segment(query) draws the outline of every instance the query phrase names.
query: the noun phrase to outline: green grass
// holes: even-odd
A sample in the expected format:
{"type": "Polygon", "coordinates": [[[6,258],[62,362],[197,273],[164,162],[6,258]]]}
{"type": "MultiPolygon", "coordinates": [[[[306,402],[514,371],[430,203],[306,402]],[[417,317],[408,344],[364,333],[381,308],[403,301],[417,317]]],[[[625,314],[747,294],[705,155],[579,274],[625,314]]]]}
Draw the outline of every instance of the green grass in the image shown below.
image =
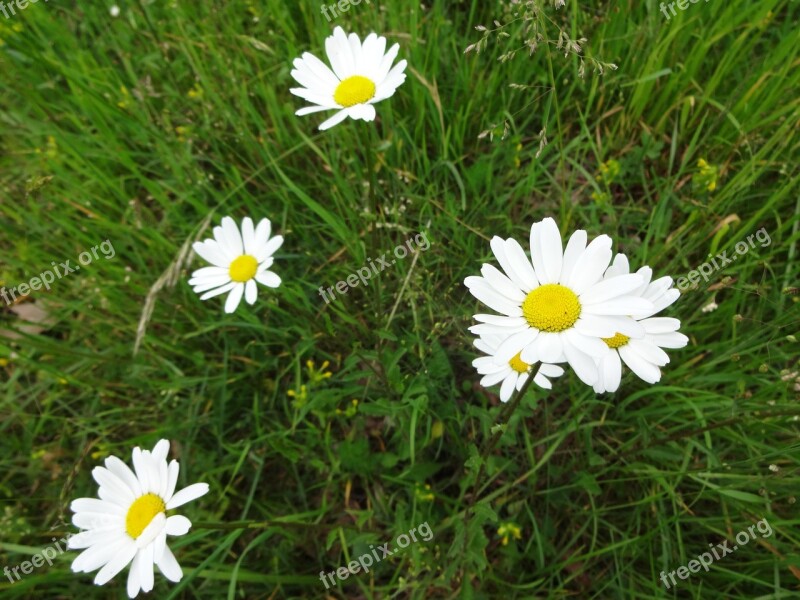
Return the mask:
{"type": "MultiPolygon", "coordinates": [[[[116,251],[26,299],[48,314],[36,333],[0,337],[3,387],[0,402],[0,564],[14,567],[73,528],[69,501],[97,494],[90,470],[111,453],[129,461],[132,447],[168,438],[181,465],[180,486],[206,480],[211,493],[181,509],[195,524],[189,534],[170,543],[186,576],[173,586],[157,574],[154,598],[483,598],[791,598],[800,591],[798,344],[797,302],[799,69],[796,1],[699,2],[667,22],[654,1],[568,3],[539,21],[546,39],[587,37],[586,53],[619,68],[578,78],[579,60],[544,42],[504,63],[496,59],[526,39],[517,21],[478,54],[463,49],[482,38],[475,26],[511,21],[502,3],[478,0],[365,2],[328,24],[318,2],[220,2],[125,2],[116,20],[102,3],[39,2],[0,22],[0,214],[3,231],[0,280],[10,288],[108,239],[116,251]],[[549,391],[530,389],[481,475],[477,505],[468,511],[480,457],[501,409],[495,389],[483,390],[473,367],[472,314],[484,311],[462,284],[492,258],[488,241],[495,234],[527,242],[531,222],[553,215],[565,235],[577,228],[614,237],[616,250],[677,279],[763,227],[771,238],[685,293],[666,313],[679,318],[690,345],[673,352],[661,382],[651,387],[629,374],[616,394],[597,396],[569,372],[549,391]],[[320,133],[321,115],[293,116],[304,103],[289,93],[291,60],[307,50],[319,56],[334,23],[362,34],[375,30],[400,43],[409,78],[393,98],[379,105],[376,125],[349,121],[320,133]],[[277,291],[260,290],[258,304],[225,316],[220,298],[201,303],[185,281],[202,260],[181,255],[183,248],[226,215],[268,217],[286,240],[274,266],[285,282],[277,291]],[[317,293],[422,230],[432,246],[327,306],[317,293]],[[326,592],[319,577],[424,522],[435,535],[326,592]],[[675,569],[762,518],[774,531],[667,591],[658,574],[675,569]],[[699,158],[720,169],[713,193],[697,181],[699,158]],[[147,296],[155,301],[138,354],[133,351],[147,296]],[[521,539],[502,544],[497,529],[509,520],[521,528],[521,539]],[[612,182],[599,180],[600,163],[616,159],[621,170],[612,182]],[[306,361],[330,361],[330,378],[309,375],[306,361]],[[150,292],[165,272],[177,282],[150,292]],[[543,128],[549,142],[536,158],[543,128]]],[[[126,572],[101,589],[70,571],[71,551],[13,584],[0,577],[2,598],[123,598],[126,572]]],[[[23,321],[3,306],[0,329],[17,330],[23,321]]]]}

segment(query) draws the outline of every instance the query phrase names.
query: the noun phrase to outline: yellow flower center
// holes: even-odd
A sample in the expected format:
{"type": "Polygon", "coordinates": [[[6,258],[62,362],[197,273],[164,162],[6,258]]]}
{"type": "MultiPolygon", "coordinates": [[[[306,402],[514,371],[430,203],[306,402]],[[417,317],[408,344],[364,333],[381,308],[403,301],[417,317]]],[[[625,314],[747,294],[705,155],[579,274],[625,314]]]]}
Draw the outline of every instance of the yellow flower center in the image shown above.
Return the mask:
{"type": "Polygon", "coordinates": [[[234,260],[229,267],[229,274],[231,279],[236,282],[247,282],[255,276],[258,268],[258,262],[253,256],[247,255],[242,255],[234,260]]]}
{"type": "Polygon", "coordinates": [[[345,108],[364,103],[375,97],[376,88],[375,83],[369,79],[359,75],[355,75],[341,81],[334,93],[334,99],[336,103],[345,108]]]}
{"type": "Polygon", "coordinates": [[[581,314],[581,305],[577,296],[571,289],[559,284],[545,284],[535,289],[528,294],[522,305],[523,315],[531,327],[548,332],[561,332],[573,326],[581,314]]]}
{"type": "Polygon", "coordinates": [[[530,365],[524,362],[521,358],[521,352],[515,355],[509,362],[511,368],[519,373],[523,374],[528,372],[530,365]]]}
{"type": "Polygon", "coordinates": [[[610,347],[608,348],[617,349],[625,345],[629,342],[630,338],[620,333],[616,333],[613,337],[609,338],[602,338],[605,343],[610,347]]]}
{"type": "Polygon", "coordinates": [[[136,499],[130,507],[126,516],[126,531],[134,539],[138,538],[146,528],[159,513],[163,513],[167,510],[164,502],[159,496],[149,493],[136,499]]]}

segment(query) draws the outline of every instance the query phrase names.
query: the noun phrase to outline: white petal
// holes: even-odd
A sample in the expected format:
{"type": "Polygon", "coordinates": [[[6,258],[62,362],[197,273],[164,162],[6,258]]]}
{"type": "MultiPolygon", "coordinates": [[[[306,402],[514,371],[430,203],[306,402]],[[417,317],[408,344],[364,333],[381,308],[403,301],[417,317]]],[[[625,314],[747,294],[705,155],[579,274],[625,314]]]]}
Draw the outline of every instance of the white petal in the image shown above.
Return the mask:
{"type": "Polygon", "coordinates": [[[635,340],[631,339],[627,345],[630,349],[645,360],[657,366],[664,366],[670,362],[669,356],[663,350],[653,343],[645,339],[641,340],[635,340]]]}
{"type": "Polygon", "coordinates": [[[296,116],[304,116],[316,113],[339,108],[335,103],[331,103],[331,106],[309,106],[298,109],[295,113],[296,116]]]}
{"type": "Polygon", "coordinates": [[[649,312],[652,308],[652,303],[645,299],[640,297],[630,296],[621,296],[602,303],[582,306],[584,312],[591,314],[597,315],[622,316],[637,316],[641,314],[649,312]]]}
{"type": "Polygon", "coordinates": [[[554,220],[549,217],[542,220],[537,229],[538,237],[534,239],[533,228],[531,235],[531,251],[537,278],[542,284],[559,282],[563,261],[563,248],[561,234],[554,220]],[[538,248],[533,244],[538,243],[538,248]],[[537,257],[540,261],[537,265],[537,257]]]}
{"type": "Polygon", "coordinates": [[[225,313],[231,314],[236,310],[243,296],[245,287],[243,283],[237,283],[230,292],[226,301],[224,309],[225,313]]]}
{"type": "Polygon", "coordinates": [[[257,285],[255,280],[251,279],[245,283],[245,299],[248,304],[252,305],[256,302],[257,298],[257,285]]]}
{"type": "Polygon", "coordinates": [[[652,363],[648,362],[629,347],[631,344],[621,347],[618,351],[622,359],[629,368],[640,378],[648,383],[653,384],[659,381],[661,376],[660,369],[652,363]]]}
{"type": "Polygon", "coordinates": [[[212,279],[202,280],[200,281],[192,280],[188,283],[193,286],[193,291],[197,294],[202,294],[210,290],[229,284],[231,281],[229,274],[225,274],[212,279]]]}
{"type": "Polygon", "coordinates": [[[254,233],[256,249],[267,243],[270,237],[271,231],[271,221],[267,218],[263,218],[256,227],[255,234],[254,233]]]}
{"type": "Polygon", "coordinates": [[[348,114],[346,109],[342,109],[319,126],[319,130],[324,131],[331,128],[345,120],[347,118],[348,114]]]}
{"type": "Polygon", "coordinates": [[[374,106],[370,104],[360,104],[347,108],[348,116],[356,120],[363,120],[369,122],[374,121],[376,117],[376,110],[374,106]]]}
{"type": "MultiPolygon", "coordinates": [[[[579,349],[586,354],[593,357],[598,358],[605,356],[610,350],[606,343],[596,337],[586,336],[575,330],[568,330],[563,333],[568,339],[570,344],[579,349]]],[[[554,362],[552,361],[543,361],[546,362],[554,362]]]]}
{"type": "Polygon", "coordinates": [[[376,73],[375,74],[375,81],[382,82],[386,79],[389,73],[392,68],[392,64],[397,56],[400,48],[399,44],[395,43],[384,56],[376,73]]]}
{"type": "Polygon", "coordinates": [[[518,317],[522,316],[522,311],[521,306],[510,299],[505,297],[498,291],[492,288],[490,284],[481,277],[471,276],[466,278],[464,282],[473,296],[493,310],[511,317],[518,317]]]}
{"type": "Polygon", "coordinates": [[[71,568],[73,572],[91,572],[101,568],[107,564],[120,551],[125,548],[130,541],[129,537],[122,535],[113,543],[108,545],[94,545],[83,551],[72,563],[71,568]]]}
{"type": "Polygon", "coordinates": [[[645,337],[661,348],[678,349],[685,347],[688,343],[688,337],[683,334],[676,332],[671,333],[655,334],[649,334],[645,337]]]}
{"type": "Polygon", "coordinates": [[[244,247],[241,233],[234,220],[230,217],[224,217],[222,220],[222,227],[224,236],[229,248],[231,248],[238,257],[244,253],[244,247]]]}
{"type": "Polygon", "coordinates": [[[615,256],[613,261],[606,271],[604,277],[609,278],[630,273],[630,269],[629,262],[626,255],[620,253],[615,256]]]}
{"type": "Polygon", "coordinates": [[[510,398],[514,391],[516,385],[517,379],[516,372],[513,372],[504,380],[501,386],[500,395],[500,400],[503,402],[507,402],[510,398]]]}
{"type": "Polygon", "coordinates": [[[642,320],[641,323],[646,333],[651,334],[669,333],[677,331],[680,327],[681,324],[679,320],[675,318],[663,317],[655,317],[642,320]]]}
{"type": "Polygon", "coordinates": [[[122,548],[116,551],[110,561],[103,566],[97,574],[94,580],[95,585],[104,585],[126,567],[133,559],[137,552],[137,548],[133,540],[128,539],[122,548]]]}
{"type": "Polygon", "coordinates": [[[234,289],[239,283],[232,281],[216,289],[207,292],[200,296],[200,300],[206,300],[217,296],[225,293],[229,291],[234,289]]]}
{"type": "Polygon", "coordinates": [[[77,513],[84,512],[88,512],[112,516],[125,516],[126,510],[122,507],[116,504],[95,498],[80,498],[72,501],[70,507],[72,511],[77,513]]]}
{"type": "Polygon", "coordinates": [[[93,469],[92,476],[101,488],[106,488],[114,494],[119,499],[118,503],[126,507],[136,499],[133,490],[122,480],[106,468],[97,466],[93,469]]]}
{"type": "Polygon", "coordinates": [[[302,61],[304,65],[308,67],[309,71],[314,75],[322,82],[328,86],[334,87],[338,85],[339,80],[331,69],[313,54],[307,52],[302,55],[302,61]]]}
{"type": "Polygon", "coordinates": [[[199,283],[217,278],[220,276],[227,276],[229,273],[229,269],[222,267],[213,266],[209,267],[204,267],[193,272],[189,284],[194,286],[195,282],[199,283]]]}
{"type": "Polygon", "coordinates": [[[581,304],[589,305],[602,303],[622,295],[628,294],[640,286],[642,280],[638,274],[629,274],[602,280],[583,292],[580,296],[581,304]]]}
{"type": "Polygon", "coordinates": [[[167,518],[165,530],[168,536],[181,536],[186,534],[191,529],[191,521],[187,518],[181,515],[174,515],[167,518]]]}
{"type": "Polygon", "coordinates": [[[563,351],[562,335],[559,333],[541,332],[536,341],[540,361],[545,362],[554,362],[561,359],[563,351]]]}
{"type": "Polygon", "coordinates": [[[583,230],[577,230],[571,236],[568,242],[564,253],[561,272],[559,279],[559,283],[563,285],[567,284],[578,259],[585,249],[587,242],[587,233],[583,230]]]}
{"type": "Polygon", "coordinates": [[[137,478],[139,480],[143,493],[147,493],[149,490],[149,486],[148,471],[145,458],[140,447],[135,447],[132,452],[132,460],[137,478]]]}
{"type": "Polygon", "coordinates": [[[592,386],[598,379],[597,367],[591,357],[573,346],[568,340],[563,344],[565,357],[570,365],[575,371],[579,378],[587,385],[592,386]]]}
{"type": "Polygon", "coordinates": [[[140,551],[139,574],[142,591],[146,593],[152,591],[154,584],[154,574],[153,570],[154,560],[154,548],[152,543],[140,551]]]}
{"type": "Polygon", "coordinates": [[[514,272],[522,290],[527,293],[540,285],[535,273],[533,266],[522,247],[516,240],[510,238],[504,241],[504,250],[506,258],[514,272]]]}
{"type": "Polygon", "coordinates": [[[201,242],[195,242],[192,247],[194,251],[206,261],[217,267],[224,268],[228,268],[230,260],[218,243],[214,240],[206,240],[201,242]]]}
{"type": "MultiPolygon", "coordinates": [[[[501,341],[506,339],[512,335],[523,331],[530,328],[527,324],[523,326],[504,327],[486,323],[482,323],[482,324],[471,326],[467,329],[474,334],[485,338],[489,336],[495,336],[501,341]]],[[[515,318],[510,317],[506,317],[510,321],[515,318]]]]}
{"type": "Polygon", "coordinates": [[[515,318],[501,315],[483,314],[477,314],[472,317],[477,321],[501,327],[527,327],[528,325],[524,317],[517,317],[515,318]]]}
{"type": "Polygon", "coordinates": [[[141,569],[140,563],[142,559],[142,552],[138,551],[132,562],[127,581],[127,591],[129,598],[135,598],[138,594],[141,588],[141,579],[140,575],[141,569]]]}
{"type": "Polygon", "coordinates": [[[606,354],[601,360],[599,368],[601,372],[601,377],[604,389],[604,391],[611,392],[616,392],[620,384],[622,371],[621,366],[621,361],[618,352],[612,351],[606,354]]]}
{"type": "Polygon", "coordinates": [[[68,548],[74,550],[85,549],[91,546],[100,545],[107,547],[117,542],[124,534],[124,527],[108,527],[104,529],[94,528],[90,530],[81,532],[70,537],[67,541],[68,548]]]}
{"type": "Polygon", "coordinates": [[[585,251],[578,257],[573,268],[567,286],[579,295],[596,283],[603,275],[611,259],[612,253],[611,246],[612,242],[610,237],[606,235],[601,235],[588,244],[585,251]]]}
{"type": "Polygon", "coordinates": [[[163,533],[166,521],[166,517],[164,513],[157,513],[138,537],[135,540],[137,547],[142,548],[152,545],[152,543],[159,535],[163,533]]]}
{"type": "Polygon", "coordinates": [[[255,230],[253,220],[249,217],[245,217],[242,222],[242,237],[244,249],[244,254],[252,255],[255,250],[254,244],[255,240],[255,230]]]}
{"type": "Polygon", "coordinates": [[[524,348],[535,341],[539,335],[539,331],[535,329],[530,328],[515,334],[504,341],[498,348],[494,358],[497,364],[504,364],[509,362],[513,357],[522,352],[524,348]]]}
{"type": "Polygon", "coordinates": [[[256,275],[255,279],[257,282],[272,288],[278,288],[281,284],[281,278],[276,274],[270,271],[265,271],[256,275]]]}
{"type": "Polygon", "coordinates": [[[132,491],[135,497],[137,497],[143,494],[138,480],[133,472],[122,460],[115,456],[109,456],[105,461],[105,467],[123,481],[132,491]]]}
{"type": "Polygon", "coordinates": [[[506,276],[493,266],[489,264],[484,264],[481,270],[482,275],[491,286],[505,297],[516,303],[522,304],[526,298],[526,294],[506,276]]]}
{"type": "Polygon", "coordinates": [[[177,582],[181,580],[183,575],[182,570],[169,547],[166,547],[160,560],[156,561],[157,566],[166,579],[172,582],[177,582]]]}
{"type": "Polygon", "coordinates": [[[154,548],[154,562],[158,562],[166,548],[167,540],[166,540],[168,532],[169,526],[169,519],[173,517],[168,517],[164,528],[155,539],[153,542],[154,548]]]}
{"type": "Polygon", "coordinates": [[[544,363],[539,366],[539,373],[545,376],[550,378],[554,378],[562,376],[565,372],[563,368],[557,365],[544,363]]]}
{"type": "Polygon", "coordinates": [[[161,491],[160,496],[167,504],[173,496],[179,473],[179,464],[176,460],[172,460],[168,466],[168,476],[164,482],[161,482],[164,486],[161,491]]]}
{"type": "Polygon", "coordinates": [[[284,241],[284,237],[279,235],[268,240],[266,243],[259,247],[254,256],[259,263],[261,263],[273,255],[282,245],[284,241]]]}
{"type": "Polygon", "coordinates": [[[209,486],[205,483],[196,483],[185,488],[174,494],[166,506],[167,509],[171,510],[202,496],[209,491],[209,486]]]}
{"type": "Polygon", "coordinates": [[[480,385],[486,388],[490,387],[506,379],[509,375],[510,367],[504,367],[500,366],[499,370],[493,373],[488,374],[481,378],[480,385]]]}
{"type": "Polygon", "coordinates": [[[81,512],[73,515],[72,522],[77,528],[92,530],[106,530],[115,528],[119,531],[124,531],[125,518],[124,514],[120,515],[112,515],[107,513],[85,512],[81,512]]]}

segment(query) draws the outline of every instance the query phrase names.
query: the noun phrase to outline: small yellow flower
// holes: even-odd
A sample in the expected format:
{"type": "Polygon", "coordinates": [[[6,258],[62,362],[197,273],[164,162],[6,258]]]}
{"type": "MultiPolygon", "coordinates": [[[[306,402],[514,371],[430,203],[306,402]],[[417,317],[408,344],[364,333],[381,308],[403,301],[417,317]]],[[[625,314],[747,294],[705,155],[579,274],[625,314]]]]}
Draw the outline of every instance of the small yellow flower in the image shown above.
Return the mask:
{"type": "Polygon", "coordinates": [[[701,158],[697,161],[697,165],[700,170],[693,176],[693,180],[696,185],[703,187],[709,192],[713,192],[717,187],[718,171],[718,167],[714,165],[710,165],[705,159],[701,158]]]}
{"type": "Polygon", "coordinates": [[[416,484],[415,493],[417,500],[424,502],[431,502],[435,499],[435,495],[431,490],[431,485],[429,484],[419,485],[421,484],[416,484]]]}
{"type": "Polygon", "coordinates": [[[612,159],[600,164],[599,169],[598,181],[602,181],[608,184],[613,183],[620,172],[621,168],[619,162],[613,159],[612,159]]]}
{"type": "Polygon", "coordinates": [[[187,136],[191,135],[192,131],[191,127],[187,126],[175,126],[175,131],[178,135],[178,141],[182,142],[185,141],[187,136]]]}
{"type": "Polygon", "coordinates": [[[122,100],[117,103],[117,106],[122,109],[126,109],[128,107],[130,99],[130,95],[128,89],[124,86],[120,86],[120,92],[122,96],[122,100]]]}
{"type": "Polygon", "coordinates": [[[315,384],[331,377],[332,373],[326,370],[330,365],[329,361],[325,360],[319,369],[317,371],[314,361],[309,359],[306,363],[306,366],[310,383],[315,384]]]}
{"type": "Polygon", "coordinates": [[[196,85],[191,89],[189,90],[187,94],[190,99],[202,99],[203,95],[203,90],[198,86],[200,85],[196,85]]]}
{"type": "Polygon", "coordinates": [[[335,414],[349,418],[353,417],[357,413],[359,401],[356,399],[352,399],[350,405],[345,410],[337,409],[335,410],[335,414]]]}
{"type": "Polygon", "coordinates": [[[307,403],[308,395],[308,390],[306,385],[301,385],[299,391],[291,390],[288,391],[287,394],[290,398],[293,398],[293,406],[298,409],[303,407],[307,403]]]}
{"type": "Polygon", "coordinates": [[[498,535],[502,537],[502,545],[506,546],[511,536],[512,537],[517,540],[521,540],[521,530],[519,526],[514,523],[510,522],[502,523],[498,530],[498,535]]]}
{"type": "Polygon", "coordinates": [[[56,141],[53,136],[48,136],[45,148],[37,148],[35,151],[36,154],[43,154],[47,158],[51,159],[55,159],[58,154],[58,150],[56,141]]]}
{"type": "Polygon", "coordinates": [[[6,367],[9,363],[8,359],[2,358],[0,358],[0,367],[6,367]]]}

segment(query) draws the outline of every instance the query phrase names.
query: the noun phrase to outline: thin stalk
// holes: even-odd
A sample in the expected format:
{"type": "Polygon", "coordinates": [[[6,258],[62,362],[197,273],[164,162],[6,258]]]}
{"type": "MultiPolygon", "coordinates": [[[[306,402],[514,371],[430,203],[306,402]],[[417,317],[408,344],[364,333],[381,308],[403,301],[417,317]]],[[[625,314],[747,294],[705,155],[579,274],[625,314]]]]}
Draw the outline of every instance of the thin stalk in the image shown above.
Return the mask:
{"type": "Polygon", "coordinates": [[[469,519],[473,512],[477,499],[481,480],[483,476],[488,455],[492,452],[505,432],[508,421],[519,405],[522,399],[538,373],[541,366],[541,362],[535,372],[531,372],[530,376],[523,386],[516,394],[510,402],[506,403],[499,415],[498,422],[495,432],[482,449],[480,455],[480,465],[478,473],[474,483],[469,505],[465,511],[464,516],[464,550],[466,550],[467,536],[467,526],[469,519]]]}

